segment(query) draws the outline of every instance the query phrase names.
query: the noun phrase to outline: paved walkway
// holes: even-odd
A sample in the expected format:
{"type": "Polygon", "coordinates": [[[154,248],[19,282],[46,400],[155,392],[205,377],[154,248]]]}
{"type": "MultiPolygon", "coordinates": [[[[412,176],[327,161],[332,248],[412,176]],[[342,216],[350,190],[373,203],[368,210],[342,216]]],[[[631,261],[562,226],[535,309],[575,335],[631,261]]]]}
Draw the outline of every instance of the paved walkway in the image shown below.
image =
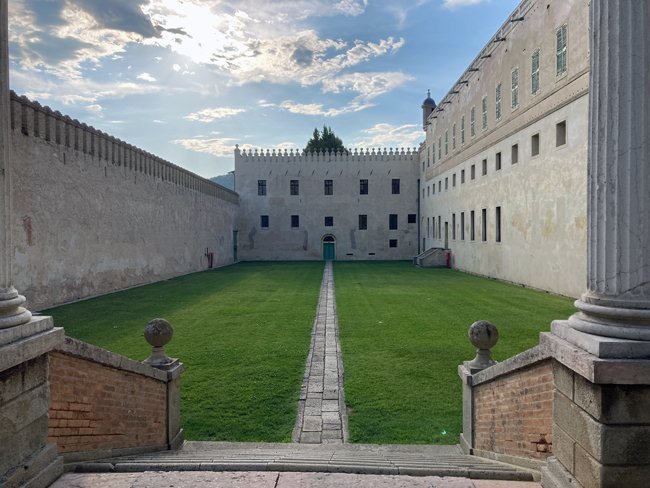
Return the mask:
{"type": "Polygon", "coordinates": [[[328,260],[325,264],[316,318],[312,332],[311,348],[307,360],[299,404],[299,412],[293,435],[293,442],[311,444],[339,444],[347,441],[347,422],[343,389],[343,370],[338,332],[338,325],[335,301],[332,262],[328,260]]]}

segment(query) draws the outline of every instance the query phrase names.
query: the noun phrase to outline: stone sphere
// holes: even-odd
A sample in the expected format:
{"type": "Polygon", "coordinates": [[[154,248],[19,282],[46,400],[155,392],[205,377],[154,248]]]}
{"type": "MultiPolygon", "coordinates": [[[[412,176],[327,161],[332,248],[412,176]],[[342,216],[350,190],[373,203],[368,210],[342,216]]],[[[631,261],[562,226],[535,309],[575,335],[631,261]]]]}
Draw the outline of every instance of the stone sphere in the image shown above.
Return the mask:
{"type": "Polygon", "coordinates": [[[496,326],[489,322],[488,321],[480,320],[471,325],[468,332],[468,336],[471,343],[478,349],[491,349],[497,343],[499,336],[496,326]]]}
{"type": "Polygon", "coordinates": [[[154,347],[161,347],[167,344],[172,339],[173,329],[171,325],[167,320],[161,318],[157,318],[150,321],[146,326],[144,332],[144,337],[149,344],[154,347]]]}

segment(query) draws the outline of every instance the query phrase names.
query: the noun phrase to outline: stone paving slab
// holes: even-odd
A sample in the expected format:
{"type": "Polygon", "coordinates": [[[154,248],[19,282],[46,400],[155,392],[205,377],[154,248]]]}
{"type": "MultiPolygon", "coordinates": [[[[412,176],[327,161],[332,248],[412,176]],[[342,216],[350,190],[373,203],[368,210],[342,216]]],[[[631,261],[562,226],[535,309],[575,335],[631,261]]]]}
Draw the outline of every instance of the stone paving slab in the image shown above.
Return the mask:
{"type": "Polygon", "coordinates": [[[311,444],[320,443],[328,444],[341,443],[347,441],[347,421],[343,389],[343,370],[338,333],[338,324],[335,304],[332,263],[328,260],[325,264],[315,321],[312,332],[312,340],[302,384],[298,416],[292,437],[294,442],[311,444]]]}
{"type": "Polygon", "coordinates": [[[64,474],[50,488],[157,488],[161,487],[176,488],[195,486],[210,488],[289,488],[297,487],[344,488],[348,487],[361,488],[533,488],[541,488],[538,483],[527,482],[471,480],[459,478],[431,476],[421,477],[386,475],[364,475],[329,473],[261,472],[191,472],[101,473],[91,473],[87,474],[73,473],[64,474]]]}

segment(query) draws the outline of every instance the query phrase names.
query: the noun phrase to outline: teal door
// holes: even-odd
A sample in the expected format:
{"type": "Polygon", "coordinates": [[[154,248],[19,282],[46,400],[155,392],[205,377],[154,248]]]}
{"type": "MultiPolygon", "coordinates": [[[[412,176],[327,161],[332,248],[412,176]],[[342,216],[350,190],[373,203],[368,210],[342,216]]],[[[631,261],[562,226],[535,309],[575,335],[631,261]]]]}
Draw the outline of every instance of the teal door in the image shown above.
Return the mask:
{"type": "Polygon", "coordinates": [[[334,260],[335,258],[335,243],[333,242],[323,242],[323,259],[326,260],[334,260]]]}

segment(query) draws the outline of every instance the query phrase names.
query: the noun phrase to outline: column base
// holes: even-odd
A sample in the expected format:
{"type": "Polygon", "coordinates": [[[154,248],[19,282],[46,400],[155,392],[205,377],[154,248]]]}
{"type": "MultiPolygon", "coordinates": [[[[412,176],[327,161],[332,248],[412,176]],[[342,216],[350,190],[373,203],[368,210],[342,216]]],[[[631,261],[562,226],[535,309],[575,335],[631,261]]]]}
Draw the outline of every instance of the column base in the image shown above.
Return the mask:
{"type": "Polygon", "coordinates": [[[616,359],[645,359],[650,358],[650,341],[626,339],[596,335],[592,333],[585,332],[575,327],[575,321],[570,320],[554,321],[551,325],[551,333],[599,358],[616,359]]]}
{"type": "Polygon", "coordinates": [[[649,304],[645,302],[636,303],[624,302],[619,303],[615,301],[595,298],[584,294],[582,299],[575,302],[578,312],[571,316],[568,320],[572,328],[588,334],[629,340],[650,341],[650,309],[646,308],[649,304]],[[632,306],[638,305],[639,309],[632,306]]]}
{"type": "Polygon", "coordinates": [[[18,292],[13,288],[0,292],[0,329],[14,327],[29,322],[32,316],[30,312],[21,306],[26,300],[24,296],[18,294],[18,292]]]}

